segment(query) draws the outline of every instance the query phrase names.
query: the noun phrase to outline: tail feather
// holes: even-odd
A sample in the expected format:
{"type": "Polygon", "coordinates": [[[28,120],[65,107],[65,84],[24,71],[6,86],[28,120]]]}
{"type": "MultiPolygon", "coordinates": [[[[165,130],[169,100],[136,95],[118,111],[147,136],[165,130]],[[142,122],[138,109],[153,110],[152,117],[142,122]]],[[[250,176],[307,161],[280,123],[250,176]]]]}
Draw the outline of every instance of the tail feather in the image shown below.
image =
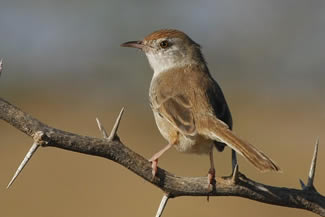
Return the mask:
{"type": "Polygon", "coordinates": [[[216,141],[220,141],[226,144],[231,148],[248,160],[251,163],[262,172],[271,170],[272,171],[281,171],[278,165],[267,156],[252,145],[244,141],[238,137],[230,130],[226,124],[219,120],[214,118],[209,118],[207,127],[203,127],[204,130],[201,133],[216,141]]]}

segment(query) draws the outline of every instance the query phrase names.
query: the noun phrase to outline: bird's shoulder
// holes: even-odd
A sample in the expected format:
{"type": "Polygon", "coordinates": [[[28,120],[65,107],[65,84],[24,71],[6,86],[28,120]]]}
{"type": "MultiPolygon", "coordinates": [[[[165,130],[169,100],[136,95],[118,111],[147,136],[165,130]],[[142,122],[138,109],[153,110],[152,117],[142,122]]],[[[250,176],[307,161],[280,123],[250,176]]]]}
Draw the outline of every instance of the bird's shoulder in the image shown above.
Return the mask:
{"type": "Polygon", "coordinates": [[[153,77],[151,82],[149,94],[150,96],[150,100],[155,101],[159,104],[163,102],[171,97],[178,97],[182,98],[182,101],[186,101],[190,102],[189,98],[193,97],[193,92],[204,92],[204,85],[201,85],[204,80],[204,75],[200,68],[194,65],[195,66],[187,66],[170,69],[163,72],[153,77]]]}

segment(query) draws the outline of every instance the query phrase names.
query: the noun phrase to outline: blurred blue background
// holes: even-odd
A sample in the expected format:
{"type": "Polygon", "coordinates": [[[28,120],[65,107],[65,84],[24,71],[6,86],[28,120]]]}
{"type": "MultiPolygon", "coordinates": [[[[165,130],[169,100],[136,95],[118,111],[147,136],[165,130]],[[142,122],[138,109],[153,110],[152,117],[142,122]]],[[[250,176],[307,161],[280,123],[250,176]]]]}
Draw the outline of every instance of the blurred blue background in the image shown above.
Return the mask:
{"type": "Polygon", "coordinates": [[[131,1],[127,0],[93,1],[71,0],[67,1],[39,0],[16,1],[2,0],[0,11],[0,30],[1,36],[0,53],[5,59],[7,72],[2,79],[1,86],[10,86],[21,82],[20,87],[28,86],[34,81],[48,84],[57,82],[63,86],[70,86],[71,82],[88,90],[91,95],[98,94],[98,90],[103,90],[120,88],[121,83],[137,92],[143,91],[136,87],[140,84],[147,85],[150,71],[145,59],[132,51],[119,48],[119,44],[127,40],[141,39],[152,31],[162,28],[177,28],[187,33],[196,41],[201,44],[212,73],[219,79],[236,83],[239,89],[253,85],[261,91],[282,95],[298,91],[313,95],[323,91],[325,76],[324,70],[325,32],[325,2],[315,0],[310,1],[296,0],[287,1],[265,0],[173,1],[131,1]]]}

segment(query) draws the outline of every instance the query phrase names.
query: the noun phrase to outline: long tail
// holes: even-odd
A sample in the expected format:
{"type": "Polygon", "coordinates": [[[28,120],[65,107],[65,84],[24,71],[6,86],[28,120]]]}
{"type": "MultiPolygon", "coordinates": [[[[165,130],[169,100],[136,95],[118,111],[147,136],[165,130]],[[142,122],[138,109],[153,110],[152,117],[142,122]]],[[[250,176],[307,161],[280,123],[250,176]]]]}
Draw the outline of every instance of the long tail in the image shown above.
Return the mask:
{"type": "Polygon", "coordinates": [[[241,155],[245,158],[257,168],[263,172],[271,170],[272,171],[281,171],[274,161],[273,161],[263,153],[256,148],[252,145],[246,142],[239,138],[230,130],[226,124],[219,120],[215,118],[210,116],[205,124],[200,127],[202,132],[201,133],[216,141],[220,141],[224,143],[241,155]]]}

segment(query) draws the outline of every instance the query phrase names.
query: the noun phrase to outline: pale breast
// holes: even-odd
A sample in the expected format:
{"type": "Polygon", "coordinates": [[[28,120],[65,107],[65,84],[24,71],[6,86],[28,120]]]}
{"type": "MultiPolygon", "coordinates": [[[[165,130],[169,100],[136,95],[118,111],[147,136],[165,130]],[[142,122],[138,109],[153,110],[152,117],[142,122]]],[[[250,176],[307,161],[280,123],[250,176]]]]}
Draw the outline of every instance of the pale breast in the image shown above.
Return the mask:
{"type": "Polygon", "coordinates": [[[168,71],[153,77],[150,87],[149,94],[151,105],[158,128],[163,137],[169,142],[173,142],[175,139],[175,135],[177,135],[177,143],[175,147],[178,151],[182,152],[202,154],[210,152],[213,146],[213,141],[202,137],[197,133],[195,123],[193,112],[194,112],[189,94],[193,94],[191,86],[187,89],[182,86],[191,81],[191,78],[183,75],[181,76],[185,69],[179,69],[176,71],[168,71]]]}

